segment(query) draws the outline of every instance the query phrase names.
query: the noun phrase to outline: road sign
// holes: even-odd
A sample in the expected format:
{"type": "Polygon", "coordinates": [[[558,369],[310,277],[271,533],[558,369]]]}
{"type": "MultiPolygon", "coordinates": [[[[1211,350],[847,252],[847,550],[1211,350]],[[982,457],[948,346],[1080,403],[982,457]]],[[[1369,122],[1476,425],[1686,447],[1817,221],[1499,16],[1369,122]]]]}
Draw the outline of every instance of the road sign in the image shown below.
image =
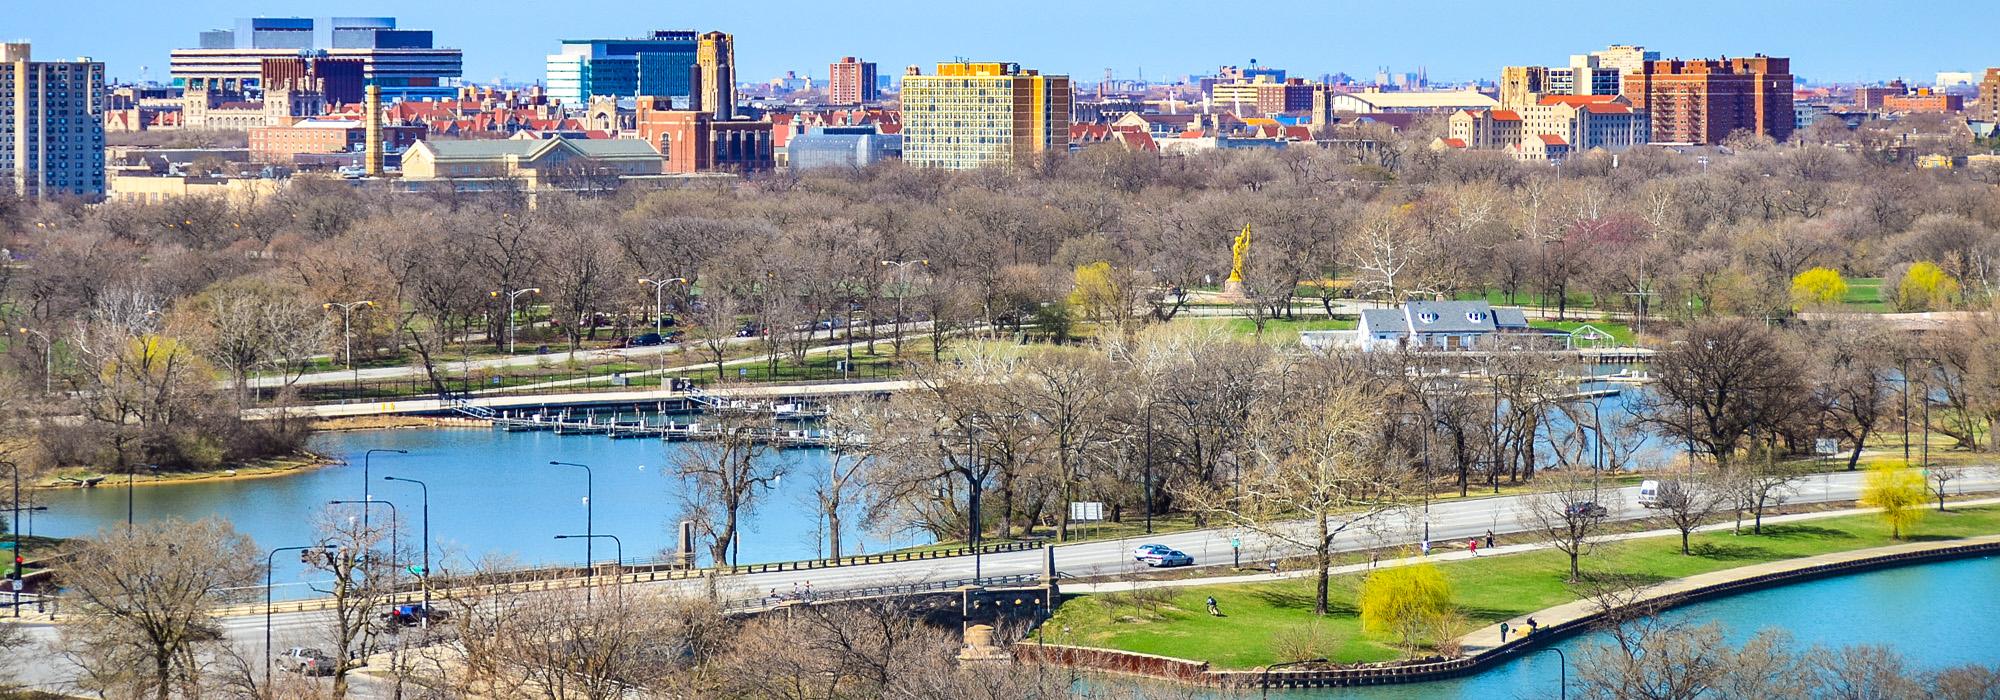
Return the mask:
{"type": "Polygon", "coordinates": [[[1839,440],[1831,438],[1820,438],[1815,440],[1814,446],[1816,454],[1827,456],[1838,454],[1840,450],[1839,440]]]}

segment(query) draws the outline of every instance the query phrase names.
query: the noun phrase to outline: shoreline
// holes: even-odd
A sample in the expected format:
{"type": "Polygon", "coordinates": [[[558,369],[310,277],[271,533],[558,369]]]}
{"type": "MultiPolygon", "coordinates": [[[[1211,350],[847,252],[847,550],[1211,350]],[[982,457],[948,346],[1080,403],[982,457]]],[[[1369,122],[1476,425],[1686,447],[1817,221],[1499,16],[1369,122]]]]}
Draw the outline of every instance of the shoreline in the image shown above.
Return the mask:
{"type": "MultiPolygon", "coordinates": [[[[307,450],[292,455],[270,458],[208,471],[168,472],[161,474],[139,474],[130,484],[136,487],[256,480],[282,477],[343,464],[342,459],[307,450]]],[[[371,417],[330,419],[314,424],[315,432],[340,433],[383,430],[484,427],[468,419],[413,417],[371,417]]],[[[73,478],[103,478],[95,487],[88,487],[53,475],[35,482],[29,488],[43,490],[125,487],[123,475],[107,472],[72,472],[66,475],[73,478]]]]}

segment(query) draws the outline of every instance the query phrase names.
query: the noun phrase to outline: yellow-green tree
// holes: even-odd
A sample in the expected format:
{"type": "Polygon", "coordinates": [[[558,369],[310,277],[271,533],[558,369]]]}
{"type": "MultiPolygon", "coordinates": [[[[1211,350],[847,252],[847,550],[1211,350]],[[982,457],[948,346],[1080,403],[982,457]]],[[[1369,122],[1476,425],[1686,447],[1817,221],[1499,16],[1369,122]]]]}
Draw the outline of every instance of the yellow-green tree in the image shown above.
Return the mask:
{"type": "Polygon", "coordinates": [[[1828,307],[1840,303],[1850,289],[1838,271],[1823,267],[1816,267],[1798,274],[1791,281],[1791,297],[1794,311],[1828,307]]]}
{"type": "Polygon", "coordinates": [[[1368,575],[1362,585],[1358,600],[1363,628],[1370,633],[1397,635],[1405,648],[1414,648],[1416,637],[1441,617],[1453,613],[1451,586],[1438,569],[1428,562],[1413,565],[1378,569],[1368,575]]]}
{"type": "Polygon", "coordinates": [[[1890,526],[1892,539],[1902,539],[1926,514],[1927,488],[1925,478],[1919,471],[1899,462],[1884,462],[1871,467],[1866,479],[1861,501],[1862,505],[1881,509],[1881,517],[1890,526]]]}
{"type": "Polygon", "coordinates": [[[1898,282],[1896,289],[1896,306],[1901,311],[1928,311],[1948,308],[1954,298],[1958,296],[1960,289],[1959,281],[1930,261],[1920,261],[1911,265],[1898,282]]]}

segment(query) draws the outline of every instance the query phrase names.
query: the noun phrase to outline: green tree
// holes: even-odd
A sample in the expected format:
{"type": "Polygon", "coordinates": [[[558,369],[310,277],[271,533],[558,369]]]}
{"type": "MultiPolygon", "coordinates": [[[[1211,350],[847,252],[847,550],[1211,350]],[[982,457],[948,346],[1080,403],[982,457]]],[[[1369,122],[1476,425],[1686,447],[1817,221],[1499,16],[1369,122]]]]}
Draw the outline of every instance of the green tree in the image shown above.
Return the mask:
{"type": "Polygon", "coordinates": [[[1791,297],[1794,310],[1799,311],[1836,305],[1843,300],[1848,291],[1849,287],[1837,270],[1822,267],[1816,267],[1798,274],[1791,281],[1791,297]]]}
{"type": "Polygon", "coordinates": [[[1413,649],[1417,635],[1436,620],[1453,612],[1451,585],[1433,564],[1425,562],[1407,566],[1383,568],[1370,573],[1362,584],[1358,600],[1363,628],[1370,633],[1398,635],[1404,647],[1413,649]]]}
{"type": "Polygon", "coordinates": [[[1948,308],[1954,298],[1958,296],[1960,289],[1959,281],[1930,261],[1919,261],[1910,266],[1898,282],[1896,290],[1896,307],[1903,311],[1928,311],[1948,308]]]}
{"type": "Polygon", "coordinates": [[[1884,462],[1871,467],[1867,476],[1861,501],[1862,505],[1881,509],[1882,519],[1890,526],[1892,539],[1900,539],[1925,516],[1928,493],[1925,477],[1917,471],[1900,462],[1884,462]]]}

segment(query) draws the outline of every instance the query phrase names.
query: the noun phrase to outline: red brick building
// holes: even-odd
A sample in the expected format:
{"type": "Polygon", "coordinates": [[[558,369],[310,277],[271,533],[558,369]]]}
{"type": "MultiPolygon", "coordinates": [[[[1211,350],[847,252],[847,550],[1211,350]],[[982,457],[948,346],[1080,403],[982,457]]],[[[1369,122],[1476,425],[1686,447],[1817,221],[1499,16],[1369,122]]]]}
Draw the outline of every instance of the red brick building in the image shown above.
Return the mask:
{"type": "Polygon", "coordinates": [[[717,121],[707,112],[672,110],[670,102],[665,98],[637,97],[636,126],[639,137],[657,149],[666,160],[666,173],[685,173],[717,171],[744,173],[767,170],[775,167],[772,123],[768,121],[717,121]]]}
{"type": "MultiPolygon", "coordinates": [[[[289,126],[256,127],[248,130],[248,147],[252,160],[260,163],[292,164],[298,154],[319,154],[355,152],[365,143],[365,128],[361,121],[342,119],[306,119],[289,126]]],[[[384,125],[382,129],[385,148],[391,151],[400,151],[424,138],[427,130],[421,126],[384,125]]]]}
{"type": "Polygon", "coordinates": [[[1636,110],[1647,110],[1651,115],[1651,141],[1658,143],[1716,144],[1738,131],[1751,131],[1784,142],[1794,130],[1793,81],[1788,58],[1757,56],[1742,58],[1649,61],[1638,71],[1627,74],[1622,81],[1622,92],[1636,110]]]}
{"type": "Polygon", "coordinates": [[[1884,96],[1881,100],[1881,110],[1893,112],[1941,112],[1954,113],[1963,111],[1964,105],[1962,96],[1931,92],[1929,88],[1921,88],[1917,91],[1909,94],[1884,96]]]}
{"type": "Polygon", "coordinates": [[[850,55],[830,65],[829,104],[849,105],[873,102],[878,98],[876,63],[860,61],[850,55]]]}

